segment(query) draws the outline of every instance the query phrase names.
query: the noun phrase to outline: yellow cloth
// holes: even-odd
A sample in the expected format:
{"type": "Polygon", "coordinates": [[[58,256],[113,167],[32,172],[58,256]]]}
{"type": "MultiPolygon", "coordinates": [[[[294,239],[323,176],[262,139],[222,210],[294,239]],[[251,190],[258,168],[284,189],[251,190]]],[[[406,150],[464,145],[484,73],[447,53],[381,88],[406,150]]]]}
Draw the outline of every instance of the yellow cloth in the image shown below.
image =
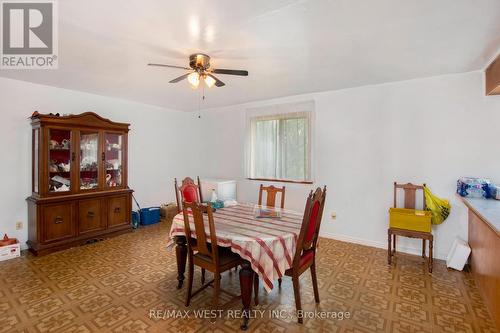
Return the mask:
{"type": "Polygon", "coordinates": [[[432,224],[438,225],[442,223],[449,216],[450,212],[451,206],[448,200],[442,199],[432,194],[432,193],[426,185],[424,189],[427,208],[428,211],[432,212],[432,220],[431,218],[432,224]]]}

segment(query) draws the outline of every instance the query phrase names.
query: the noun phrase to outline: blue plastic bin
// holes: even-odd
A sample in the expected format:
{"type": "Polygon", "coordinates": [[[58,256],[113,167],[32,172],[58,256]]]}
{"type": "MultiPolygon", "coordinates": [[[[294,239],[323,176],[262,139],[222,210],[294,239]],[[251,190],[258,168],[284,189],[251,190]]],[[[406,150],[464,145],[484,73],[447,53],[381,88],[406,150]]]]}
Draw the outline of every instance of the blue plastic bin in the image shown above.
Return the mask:
{"type": "Polygon", "coordinates": [[[132,226],[135,230],[138,227],[140,218],[139,213],[140,212],[132,211],[132,226]]]}
{"type": "Polygon", "coordinates": [[[160,207],[150,207],[148,208],[144,208],[140,210],[140,221],[141,225],[149,225],[157,223],[160,221],[160,207]]]}

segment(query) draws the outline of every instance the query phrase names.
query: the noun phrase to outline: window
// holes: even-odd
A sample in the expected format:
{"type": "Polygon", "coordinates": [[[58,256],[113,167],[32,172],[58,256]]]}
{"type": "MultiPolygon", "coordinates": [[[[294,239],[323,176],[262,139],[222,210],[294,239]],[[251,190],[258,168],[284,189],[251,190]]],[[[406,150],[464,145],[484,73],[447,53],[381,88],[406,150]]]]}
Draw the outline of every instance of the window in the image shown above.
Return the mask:
{"type": "Polygon", "coordinates": [[[249,117],[249,157],[248,176],[252,179],[263,179],[302,182],[308,182],[312,181],[311,168],[311,118],[313,103],[308,102],[267,107],[263,110],[256,109],[249,117]]]}

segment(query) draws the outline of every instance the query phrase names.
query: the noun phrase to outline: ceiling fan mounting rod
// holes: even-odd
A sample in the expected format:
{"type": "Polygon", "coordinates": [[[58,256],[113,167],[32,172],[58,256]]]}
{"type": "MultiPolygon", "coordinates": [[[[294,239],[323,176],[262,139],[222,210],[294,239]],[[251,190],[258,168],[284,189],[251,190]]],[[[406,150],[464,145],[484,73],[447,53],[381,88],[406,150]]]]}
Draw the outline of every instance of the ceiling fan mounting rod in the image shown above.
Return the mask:
{"type": "Polygon", "coordinates": [[[210,66],[210,58],[208,55],[200,53],[195,53],[197,54],[191,54],[189,57],[189,64],[191,68],[199,72],[202,71],[207,71],[210,66]]]}

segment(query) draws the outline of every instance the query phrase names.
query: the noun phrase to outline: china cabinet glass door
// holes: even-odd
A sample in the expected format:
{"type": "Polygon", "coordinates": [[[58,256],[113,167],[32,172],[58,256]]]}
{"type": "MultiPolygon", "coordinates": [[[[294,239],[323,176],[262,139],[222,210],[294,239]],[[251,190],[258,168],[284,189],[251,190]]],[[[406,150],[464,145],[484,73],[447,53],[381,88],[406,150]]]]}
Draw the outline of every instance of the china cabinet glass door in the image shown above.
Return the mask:
{"type": "Polygon", "coordinates": [[[123,135],[118,133],[105,133],[105,142],[104,146],[105,150],[104,154],[105,156],[105,168],[106,172],[105,179],[105,188],[122,187],[122,174],[123,152],[123,135]]]}
{"type": "Polygon", "coordinates": [[[63,192],[67,192],[71,191],[71,164],[72,160],[71,145],[71,137],[72,133],[71,130],[49,128],[49,145],[48,174],[49,178],[48,182],[49,186],[48,193],[63,192]]]}
{"type": "Polygon", "coordinates": [[[88,190],[97,189],[99,186],[99,170],[98,166],[99,150],[99,132],[80,132],[80,157],[79,174],[80,190],[88,190]]]}

